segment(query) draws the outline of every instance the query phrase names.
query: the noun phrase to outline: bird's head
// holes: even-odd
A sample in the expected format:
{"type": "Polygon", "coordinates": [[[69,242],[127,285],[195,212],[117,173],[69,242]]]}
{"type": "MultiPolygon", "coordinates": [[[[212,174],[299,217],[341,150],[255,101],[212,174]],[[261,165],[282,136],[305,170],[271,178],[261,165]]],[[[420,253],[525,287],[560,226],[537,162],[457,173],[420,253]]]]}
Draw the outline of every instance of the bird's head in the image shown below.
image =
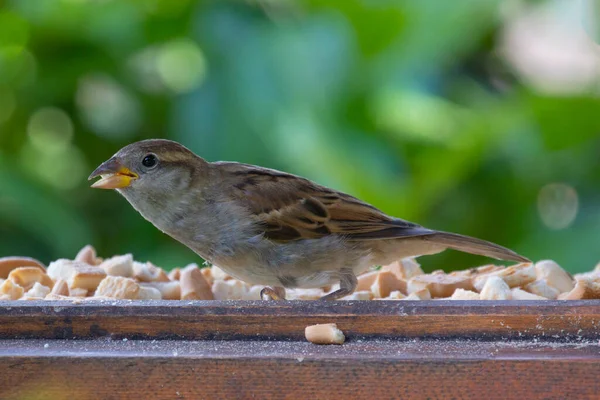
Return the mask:
{"type": "Polygon", "coordinates": [[[143,194],[150,197],[175,195],[178,191],[187,189],[194,177],[206,162],[185,147],[176,142],[159,139],[153,139],[133,143],[119,150],[116,154],[97,168],[90,176],[90,180],[101,177],[92,187],[102,189],[116,189],[125,195],[143,194]]]}

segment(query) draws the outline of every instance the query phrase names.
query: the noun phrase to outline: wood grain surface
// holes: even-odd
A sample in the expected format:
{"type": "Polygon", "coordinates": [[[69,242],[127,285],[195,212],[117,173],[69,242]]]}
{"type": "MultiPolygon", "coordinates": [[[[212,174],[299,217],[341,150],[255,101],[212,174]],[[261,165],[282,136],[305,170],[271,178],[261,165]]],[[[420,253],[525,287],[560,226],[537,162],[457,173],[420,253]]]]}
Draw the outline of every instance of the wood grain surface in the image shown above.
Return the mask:
{"type": "Polygon", "coordinates": [[[381,301],[324,303],[315,301],[293,302],[175,301],[82,303],[16,301],[3,303],[0,309],[0,399],[156,399],[255,398],[318,399],[355,398],[378,399],[476,399],[480,398],[559,399],[600,398],[600,331],[600,301],[551,301],[533,302],[381,301]],[[306,342],[303,337],[305,325],[335,321],[348,337],[342,346],[318,346],[306,342]]]}
{"type": "Polygon", "coordinates": [[[69,302],[44,302],[26,301],[4,302],[0,308],[0,339],[31,338],[65,339],[103,337],[141,339],[254,339],[303,340],[305,325],[334,322],[349,336],[409,338],[476,338],[483,340],[560,336],[565,339],[572,337],[600,338],[600,301],[437,301],[344,301],[334,302],[300,301],[275,302],[268,304],[258,301],[145,301],[83,302],[76,304],[69,302]]]}

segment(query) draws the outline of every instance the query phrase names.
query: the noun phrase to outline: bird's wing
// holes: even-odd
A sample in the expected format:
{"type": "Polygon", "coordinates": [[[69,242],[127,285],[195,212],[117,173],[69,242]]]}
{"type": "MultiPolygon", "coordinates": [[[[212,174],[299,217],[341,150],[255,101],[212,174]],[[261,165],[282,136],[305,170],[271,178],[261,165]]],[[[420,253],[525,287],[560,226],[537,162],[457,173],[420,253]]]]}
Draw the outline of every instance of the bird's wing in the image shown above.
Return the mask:
{"type": "Polygon", "coordinates": [[[249,210],[265,237],[274,241],[285,242],[302,239],[319,238],[329,235],[343,235],[347,240],[382,239],[427,235],[434,232],[416,224],[388,216],[376,208],[351,196],[316,184],[304,178],[274,170],[238,163],[218,163],[231,183],[227,185],[226,196],[249,210]]]}

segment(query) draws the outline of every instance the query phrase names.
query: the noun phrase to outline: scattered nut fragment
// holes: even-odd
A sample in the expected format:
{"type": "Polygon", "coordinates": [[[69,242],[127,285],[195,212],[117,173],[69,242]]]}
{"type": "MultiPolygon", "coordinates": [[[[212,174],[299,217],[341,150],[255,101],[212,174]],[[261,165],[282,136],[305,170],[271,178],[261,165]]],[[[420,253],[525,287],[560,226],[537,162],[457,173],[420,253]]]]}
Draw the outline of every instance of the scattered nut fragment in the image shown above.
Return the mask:
{"type": "Polygon", "coordinates": [[[213,265],[211,268],[211,273],[213,280],[213,281],[220,280],[228,280],[233,279],[233,277],[225,272],[217,266],[213,265]]]}
{"type": "Polygon", "coordinates": [[[212,275],[212,268],[206,267],[205,267],[201,269],[201,271],[207,283],[212,286],[213,282],[214,284],[214,279],[212,275]]]}
{"type": "Polygon", "coordinates": [[[182,270],[180,278],[181,292],[181,300],[213,300],[214,298],[211,288],[206,281],[197,265],[192,264],[182,270]]]}
{"type": "Polygon", "coordinates": [[[265,286],[255,285],[250,287],[246,293],[242,296],[241,300],[262,300],[260,294],[260,293],[264,287],[265,286]]]}
{"type": "Polygon", "coordinates": [[[49,264],[47,271],[48,276],[55,281],[62,279],[68,281],[71,276],[75,271],[75,266],[86,266],[87,264],[75,261],[64,259],[59,259],[49,264]]]}
{"type": "Polygon", "coordinates": [[[96,296],[104,296],[119,299],[137,299],[140,288],[140,286],[134,279],[117,276],[106,276],[100,283],[95,293],[96,296]]]}
{"type": "Polygon", "coordinates": [[[375,281],[379,273],[379,271],[369,271],[358,276],[357,279],[357,286],[355,290],[357,291],[361,291],[370,290],[371,287],[375,281]]]}
{"type": "Polygon", "coordinates": [[[164,271],[151,263],[150,262],[142,263],[134,261],[133,264],[133,276],[141,282],[169,282],[170,280],[164,271]]]}
{"type": "Polygon", "coordinates": [[[397,291],[406,292],[407,288],[406,281],[397,278],[395,274],[390,271],[380,271],[377,276],[370,289],[373,294],[375,298],[387,298],[392,291],[397,291]]]}
{"type": "Polygon", "coordinates": [[[292,289],[286,291],[286,299],[291,300],[317,300],[325,294],[321,289],[292,289]]]}
{"type": "MultiPolygon", "coordinates": [[[[389,296],[380,300],[398,300],[403,299],[406,297],[402,292],[398,291],[392,291],[389,295],[389,296]]],[[[363,299],[366,300],[370,300],[368,299],[363,299]]],[[[360,292],[358,293],[362,293],[364,292],[360,292]]]]}
{"type": "Polygon", "coordinates": [[[466,290],[458,287],[450,297],[451,300],[480,300],[480,294],[472,291],[470,290],[466,290]]]}
{"type": "Polygon", "coordinates": [[[54,293],[50,293],[43,299],[48,300],[75,300],[74,298],[64,295],[56,294],[54,293]]]}
{"type": "Polygon", "coordinates": [[[133,256],[130,254],[124,254],[126,255],[115,256],[111,258],[106,260],[99,265],[100,268],[104,269],[107,275],[111,276],[132,277],[133,275],[133,256]]]}
{"type": "Polygon", "coordinates": [[[408,284],[408,291],[411,292],[416,291],[413,289],[422,289],[424,288],[428,289],[432,297],[442,297],[442,298],[451,296],[458,288],[468,290],[474,289],[470,277],[454,276],[443,274],[437,274],[435,275],[423,275],[417,276],[411,279],[408,284]]]}
{"type": "Polygon", "coordinates": [[[389,271],[393,273],[398,279],[408,280],[416,276],[425,274],[421,268],[419,263],[412,257],[408,257],[388,265],[382,267],[381,271],[389,271]]]}
{"type": "Polygon", "coordinates": [[[550,286],[556,289],[561,293],[570,291],[574,288],[574,284],[573,280],[565,270],[560,267],[557,263],[551,260],[543,260],[535,264],[537,279],[544,280],[550,286]]]}
{"type": "Polygon", "coordinates": [[[533,294],[543,297],[547,299],[556,299],[560,293],[557,289],[548,285],[545,280],[538,280],[525,286],[525,290],[533,294]]]}
{"type": "Polygon", "coordinates": [[[139,300],[161,300],[162,298],[161,292],[157,289],[153,287],[147,286],[140,286],[137,298],[139,300]]]}
{"type": "Polygon", "coordinates": [[[4,257],[0,259],[0,278],[4,279],[8,278],[10,272],[15,269],[21,267],[35,267],[39,268],[42,272],[46,273],[46,268],[43,263],[35,259],[27,257],[4,257]]]}
{"type": "Polygon", "coordinates": [[[69,290],[69,296],[72,297],[86,297],[88,294],[89,293],[87,289],[82,288],[70,287],[69,290]]]}
{"type": "MultiPolygon", "coordinates": [[[[174,300],[200,298],[259,300],[263,285],[251,286],[234,278],[216,266],[200,269],[195,264],[182,269],[177,268],[168,273],[150,263],[134,262],[132,255],[117,256],[104,261],[96,256],[95,249],[89,245],[80,250],[75,260],[59,259],[50,264],[47,269],[39,261],[22,257],[0,258],[0,300],[65,299],[79,301],[93,295],[95,300],[115,298],[115,294],[103,295],[98,292],[94,295],[94,289],[104,282],[105,276],[122,278],[133,277],[127,283],[135,283],[138,288],[136,297],[129,295],[132,299],[157,299],[174,300]],[[202,285],[204,296],[198,296],[198,290],[202,285]]],[[[600,264],[591,272],[575,275],[575,280],[554,261],[544,260],[535,264],[524,263],[505,268],[501,266],[487,265],[462,271],[454,271],[447,274],[440,270],[425,275],[414,259],[408,258],[382,267],[379,271],[367,272],[358,277],[358,284],[354,293],[343,298],[343,300],[401,299],[406,300],[444,299],[457,300],[498,299],[531,300],[554,299],[585,299],[600,298],[600,264]],[[497,279],[503,280],[506,286],[502,286],[497,279]],[[471,289],[479,290],[482,294],[474,293],[471,289]]],[[[340,286],[335,285],[321,289],[298,289],[288,290],[287,299],[315,300],[340,286]]]]}
{"type": "Polygon", "coordinates": [[[6,279],[0,286],[0,296],[3,296],[3,299],[8,300],[16,300],[23,296],[24,292],[23,288],[12,280],[6,279]]]}
{"type": "Polygon", "coordinates": [[[99,267],[82,264],[78,264],[74,266],[74,271],[68,279],[69,288],[74,288],[83,289],[94,292],[100,283],[107,275],[104,269],[99,267]]]}
{"type": "Polygon", "coordinates": [[[34,283],[38,282],[47,287],[51,287],[55,284],[50,277],[44,272],[37,267],[20,267],[15,269],[14,269],[9,273],[8,278],[13,281],[27,291],[33,287],[34,283]]]}
{"type": "Polygon", "coordinates": [[[519,288],[514,288],[512,289],[511,290],[512,300],[547,300],[545,297],[539,296],[535,294],[530,293],[519,288]]]}
{"type": "Polygon", "coordinates": [[[238,280],[231,279],[226,281],[222,280],[215,280],[212,286],[212,290],[215,300],[239,300],[243,298],[248,290],[247,286],[242,282],[238,280]]]}
{"type": "Polygon", "coordinates": [[[170,271],[167,275],[170,280],[172,281],[176,281],[180,280],[181,270],[180,268],[174,268],[174,269],[170,271]]]}
{"type": "Polygon", "coordinates": [[[536,274],[534,265],[530,263],[522,263],[509,267],[500,269],[490,273],[478,276],[473,279],[473,285],[476,290],[482,291],[485,284],[488,278],[494,276],[499,277],[505,281],[509,287],[513,287],[522,286],[534,281],[536,278],[536,274]]]}
{"type": "Polygon", "coordinates": [[[308,341],[314,344],[343,344],[345,341],[345,337],[342,331],[338,329],[336,323],[329,323],[327,324],[320,324],[309,326],[305,328],[305,336],[308,341]]]}
{"type": "Polygon", "coordinates": [[[575,285],[573,289],[569,292],[560,294],[558,297],[559,300],[575,300],[596,299],[600,299],[600,283],[596,281],[590,280],[577,280],[575,285]]]}
{"type": "Polygon", "coordinates": [[[52,294],[67,296],[69,295],[69,288],[67,283],[65,280],[59,279],[54,285],[51,291],[52,294]]]}
{"type": "MultiPolygon", "coordinates": [[[[373,299],[373,293],[370,291],[356,291],[350,295],[344,297],[339,300],[369,300],[373,299]]],[[[397,290],[396,292],[392,292],[388,297],[393,293],[399,293],[397,290]]]]}
{"type": "Polygon", "coordinates": [[[97,266],[103,261],[97,257],[96,249],[91,245],[87,245],[81,249],[75,257],[75,261],[85,263],[92,266],[97,266]]]}
{"type": "Polygon", "coordinates": [[[424,288],[425,289],[420,289],[415,291],[411,293],[407,296],[400,300],[431,300],[432,298],[430,293],[428,289],[424,288]]]}
{"type": "Polygon", "coordinates": [[[30,290],[26,292],[26,296],[28,296],[32,298],[37,298],[42,299],[46,297],[51,291],[50,287],[45,286],[39,283],[40,282],[35,282],[33,286],[30,290]]]}
{"type": "Polygon", "coordinates": [[[143,286],[153,287],[159,290],[163,300],[180,300],[181,294],[180,282],[176,281],[170,281],[168,282],[149,282],[139,284],[143,286]]]}
{"type": "Polygon", "coordinates": [[[479,297],[483,300],[511,300],[511,292],[509,287],[507,283],[501,278],[497,276],[492,276],[487,278],[485,284],[482,289],[479,297]]]}

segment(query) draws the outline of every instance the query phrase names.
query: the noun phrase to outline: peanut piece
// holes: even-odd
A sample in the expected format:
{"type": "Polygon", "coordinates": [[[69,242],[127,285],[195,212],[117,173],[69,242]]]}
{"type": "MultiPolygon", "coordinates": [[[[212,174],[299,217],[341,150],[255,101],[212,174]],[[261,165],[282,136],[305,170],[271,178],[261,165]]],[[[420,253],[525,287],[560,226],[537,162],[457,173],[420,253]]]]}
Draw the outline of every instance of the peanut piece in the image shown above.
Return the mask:
{"type": "Polygon", "coordinates": [[[570,292],[559,295],[558,298],[560,300],[570,300],[593,299],[600,299],[600,283],[596,281],[590,280],[577,280],[574,288],[570,292]]]}
{"type": "Polygon", "coordinates": [[[234,278],[228,274],[218,267],[214,265],[211,268],[211,274],[213,278],[213,281],[220,280],[229,280],[234,278]]]}
{"type": "Polygon", "coordinates": [[[10,272],[15,269],[21,267],[35,267],[39,268],[42,272],[46,273],[46,268],[43,263],[35,259],[27,257],[5,257],[0,259],[0,279],[4,279],[8,278],[10,272]]]}
{"type": "Polygon", "coordinates": [[[361,291],[370,290],[371,287],[375,281],[379,273],[379,271],[369,271],[358,276],[357,279],[358,283],[357,284],[356,291],[361,291]]]}
{"type": "Polygon", "coordinates": [[[398,291],[405,292],[407,289],[406,282],[396,277],[396,275],[390,271],[380,271],[371,287],[371,291],[375,298],[385,298],[389,296],[390,292],[400,290],[398,291]]]}
{"type": "Polygon", "coordinates": [[[54,283],[46,273],[41,270],[37,267],[20,267],[15,269],[10,272],[8,278],[24,288],[25,291],[27,291],[33,287],[34,283],[38,282],[47,287],[52,287],[54,283]]]}
{"type": "Polygon", "coordinates": [[[393,273],[398,278],[404,280],[408,280],[416,276],[425,274],[421,268],[419,263],[412,257],[408,257],[398,261],[396,261],[391,264],[382,267],[381,271],[389,271],[393,273]]]}
{"type": "Polygon", "coordinates": [[[140,287],[137,298],[139,300],[161,300],[162,298],[161,292],[157,289],[153,287],[145,286],[140,286],[140,287]]]}
{"type": "Polygon", "coordinates": [[[560,293],[558,290],[548,285],[545,280],[538,280],[525,286],[525,290],[536,295],[543,297],[547,299],[556,299],[560,293]]]}
{"type": "Polygon", "coordinates": [[[458,287],[450,297],[451,300],[480,300],[480,294],[472,291],[463,289],[458,287]]]}
{"type": "Polygon", "coordinates": [[[458,276],[454,276],[443,274],[436,274],[434,275],[422,275],[412,278],[409,282],[409,292],[412,289],[418,289],[427,288],[433,297],[438,297],[443,298],[451,296],[458,288],[468,290],[473,289],[472,283],[470,277],[458,276]]]}
{"type": "Polygon", "coordinates": [[[180,278],[181,292],[181,300],[213,300],[214,298],[211,288],[206,281],[197,265],[193,264],[182,270],[180,278]]]}
{"type": "MultiPolygon", "coordinates": [[[[398,291],[392,291],[389,295],[389,296],[381,300],[398,300],[403,299],[406,297],[402,292],[398,291]]],[[[370,300],[368,299],[364,299],[365,300],[370,300]]],[[[364,300],[362,299],[360,299],[360,300],[364,300]]]]}
{"type": "Polygon", "coordinates": [[[511,300],[511,293],[510,289],[508,285],[501,277],[496,276],[488,277],[481,291],[480,296],[482,300],[511,300]]]}
{"type": "Polygon", "coordinates": [[[133,271],[134,277],[138,279],[141,282],[169,282],[170,280],[163,270],[157,267],[150,262],[142,263],[134,261],[133,264],[133,271]]]}
{"type": "Polygon", "coordinates": [[[75,271],[75,266],[87,266],[87,264],[75,261],[64,259],[60,259],[51,263],[48,267],[47,273],[49,277],[56,281],[60,279],[67,281],[69,280],[71,276],[75,271]]]}
{"type": "Polygon", "coordinates": [[[97,256],[96,251],[94,247],[90,245],[87,245],[81,249],[76,256],[75,261],[81,262],[92,266],[96,266],[100,264],[101,260],[97,256]]]}
{"type": "Polygon", "coordinates": [[[420,289],[415,291],[411,293],[407,296],[401,299],[402,300],[431,300],[431,295],[428,289],[424,288],[425,289],[420,289]]]}
{"type": "Polygon", "coordinates": [[[305,328],[305,336],[308,341],[315,344],[343,344],[345,341],[345,337],[342,331],[338,329],[336,324],[332,323],[327,324],[320,324],[309,326],[305,328]]]}
{"type": "Polygon", "coordinates": [[[530,293],[519,288],[515,288],[511,289],[512,300],[548,300],[544,297],[540,296],[530,293]]]}
{"type": "Polygon", "coordinates": [[[72,297],[86,297],[88,294],[89,293],[87,289],[81,288],[76,288],[70,287],[69,290],[69,296],[72,297]]]}
{"type": "Polygon", "coordinates": [[[113,257],[104,261],[99,267],[105,271],[107,275],[111,276],[132,277],[133,275],[133,258],[131,254],[122,255],[113,257]]]}
{"type": "Polygon", "coordinates": [[[286,298],[290,300],[317,300],[325,294],[321,289],[301,289],[297,289],[287,290],[286,298]]]}
{"type": "Polygon", "coordinates": [[[153,282],[141,283],[141,286],[152,287],[157,289],[161,293],[162,299],[167,300],[180,300],[181,296],[180,282],[176,281],[170,281],[168,282],[153,282]]]}
{"type": "Polygon", "coordinates": [[[27,290],[26,296],[43,299],[44,298],[50,293],[51,289],[48,287],[43,285],[38,282],[35,282],[32,288],[28,291],[27,290]]]}
{"type": "Polygon", "coordinates": [[[212,274],[212,268],[205,267],[201,269],[201,271],[204,277],[208,284],[212,286],[212,285],[214,282],[214,278],[212,274]]]}
{"type": "Polygon", "coordinates": [[[560,292],[569,292],[574,288],[574,284],[573,280],[565,270],[560,267],[557,263],[551,260],[544,260],[535,264],[537,278],[541,280],[545,280],[548,285],[555,288],[560,292]]]}
{"type": "Polygon", "coordinates": [[[221,280],[217,280],[213,283],[212,288],[213,295],[215,300],[239,300],[243,298],[248,290],[246,286],[243,282],[236,280],[232,279],[227,281],[221,280]]]}
{"type": "Polygon", "coordinates": [[[140,286],[134,279],[117,276],[106,276],[100,283],[95,293],[96,296],[102,296],[119,299],[137,299],[140,288],[140,286]]]}
{"type": "Polygon", "coordinates": [[[69,287],[74,289],[75,288],[83,289],[94,292],[100,283],[107,275],[104,269],[99,267],[82,264],[75,266],[75,270],[68,280],[69,287]]]}
{"type": "Polygon", "coordinates": [[[6,279],[0,286],[0,296],[3,296],[3,300],[16,300],[24,295],[24,288],[17,284],[12,281],[14,280],[6,279]]]}
{"type": "MultiPolygon", "coordinates": [[[[373,297],[373,293],[370,291],[355,291],[355,292],[340,299],[341,300],[371,300],[373,297]]],[[[395,293],[400,293],[398,292],[392,292],[395,293]]]]}
{"type": "Polygon", "coordinates": [[[168,273],[168,278],[172,281],[178,281],[180,280],[181,270],[180,268],[175,268],[168,273]]]}
{"type": "Polygon", "coordinates": [[[473,286],[478,291],[482,291],[485,284],[488,278],[494,276],[499,277],[505,281],[509,287],[516,287],[525,285],[536,280],[535,266],[530,263],[522,263],[509,267],[505,268],[473,278],[473,286]]]}
{"type": "Polygon", "coordinates": [[[54,285],[51,291],[52,294],[67,296],[69,295],[69,288],[67,283],[65,280],[59,279],[54,285]]]}

